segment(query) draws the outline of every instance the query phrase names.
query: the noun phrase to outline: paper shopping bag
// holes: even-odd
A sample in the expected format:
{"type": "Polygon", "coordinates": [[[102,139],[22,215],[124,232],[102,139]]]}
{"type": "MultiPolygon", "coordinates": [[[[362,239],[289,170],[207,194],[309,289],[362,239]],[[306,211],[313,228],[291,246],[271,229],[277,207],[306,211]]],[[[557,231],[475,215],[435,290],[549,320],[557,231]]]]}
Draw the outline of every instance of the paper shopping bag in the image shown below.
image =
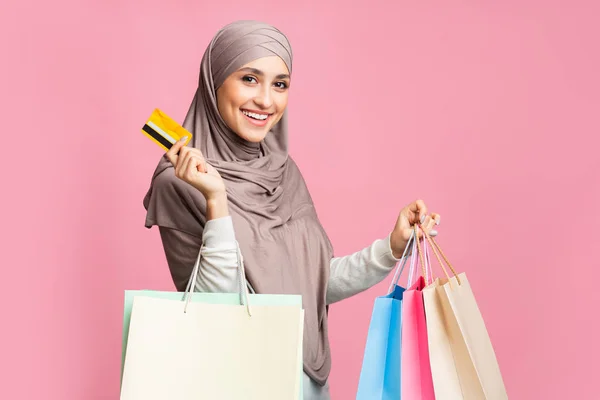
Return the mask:
{"type": "Polygon", "coordinates": [[[127,291],[126,296],[124,335],[124,358],[121,395],[121,400],[206,399],[301,399],[303,312],[299,295],[248,295],[248,301],[252,306],[252,314],[248,315],[244,306],[239,304],[239,294],[194,293],[186,310],[179,292],[127,291]]]}
{"type": "Polygon", "coordinates": [[[508,398],[494,350],[482,316],[465,273],[457,274],[435,241],[425,234],[448,278],[437,280],[423,290],[431,368],[436,399],[504,400],[508,398]],[[442,257],[452,271],[453,277],[449,276],[443,265],[442,257]]]}
{"type": "Polygon", "coordinates": [[[415,283],[404,292],[402,307],[402,338],[401,361],[401,378],[402,400],[435,400],[430,362],[426,320],[422,291],[425,286],[425,279],[422,275],[415,283]]]}
{"type": "Polygon", "coordinates": [[[402,321],[402,305],[405,289],[397,284],[406,264],[406,254],[413,238],[412,234],[398,265],[387,295],[376,298],[374,304],[367,336],[357,391],[356,400],[400,400],[401,396],[400,376],[401,372],[401,353],[402,337],[401,333],[402,321]]]}
{"type": "MultiPolygon", "coordinates": [[[[470,374],[468,379],[464,379],[461,374],[461,385],[463,390],[471,390],[475,393],[479,393],[479,387],[484,396],[479,399],[496,400],[502,400],[508,398],[496,355],[483,319],[470,285],[466,273],[461,273],[457,276],[451,277],[450,282],[442,285],[436,290],[440,292],[440,300],[447,319],[451,319],[452,328],[457,330],[456,336],[460,335],[464,343],[457,346],[457,351],[467,351],[472,367],[465,361],[465,371],[476,371],[475,375],[470,374]]],[[[461,355],[460,360],[468,358],[461,355]]]]}
{"type": "MultiPolygon", "coordinates": [[[[475,399],[483,393],[476,391],[473,398],[467,395],[463,397],[458,369],[455,363],[452,344],[454,344],[454,353],[465,355],[464,344],[461,352],[462,337],[450,320],[448,320],[445,311],[442,307],[439,290],[440,280],[436,279],[433,283],[426,287],[422,292],[424,302],[430,362],[433,383],[436,399],[449,400],[475,399]]],[[[473,376],[475,369],[469,368],[468,360],[463,369],[463,375],[473,376]]]]}
{"type": "MultiPolygon", "coordinates": [[[[414,240],[407,289],[404,294],[402,308],[403,319],[402,328],[401,375],[402,400],[434,400],[434,392],[430,364],[426,324],[422,290],[432,278],[430,260],[427,241],[423,241],[423,246],[420,245],[421,240],[414,240]],[[414,276],[420,264],[422,275],[413,281],[414,276]]],[[[415,225],[413,235],[418,238],[419,227],[415,225]]]]}
{"type": "Polygon", "coordinates": [[[194,291],[204,247],[200,250],[185,292],[126,291],[124,318],[121,400],[208,399],[236,400],[240,399],[259,400],[302,399],[302,348],[304,320],[301,295],[249,294],[241,252],[238,245],[239,293],[198,293],[194,291]]]}
{"type": "Polygon", "coordinates": [[[396,286],[393,292],[385,296],[379,297],[375,300],[368,332],[364,353],[356,400],[400,400],[400,360],[401,338],[402,308],[402,297],[405,289],[400,286],[396,286]]]}

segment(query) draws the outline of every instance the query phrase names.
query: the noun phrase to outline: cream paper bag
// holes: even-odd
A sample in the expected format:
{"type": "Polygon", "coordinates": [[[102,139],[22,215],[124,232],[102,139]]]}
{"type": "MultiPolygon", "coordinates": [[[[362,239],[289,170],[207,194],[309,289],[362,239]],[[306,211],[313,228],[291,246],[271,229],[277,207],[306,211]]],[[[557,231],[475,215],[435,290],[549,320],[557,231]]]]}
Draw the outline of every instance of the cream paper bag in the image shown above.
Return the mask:
{"type": "Polygon", "coordinates": [[[503,400],[508,398],[496,356],[482,316],[465,273],[457,274],[435,241],[425,234],[447,277],[446,279],[437,279],[423,290],[431,368],[436,399],[443,400],[503,400]],[[445,260],[454,275],[449,277],[441,258],[445,260]]]}
{"type": "MultiPolygon", "coordinates": [[[[302,348],[304,313],[299,296],[248,294],[246,285],[241,284],[238,304],[231,303],[233,293],[191,293],[191,283],[196,280],[201,251],[183,299],[167,298],[163,295],[154,297],[148,292],[133,296],[124,357],[121,393],[121,400],[207,399],[234,400],[242,399],[255,400],[302,400],[302,348]]],[[[240,282],[245,282],[243,263],[240,256],[240,282]]]]}

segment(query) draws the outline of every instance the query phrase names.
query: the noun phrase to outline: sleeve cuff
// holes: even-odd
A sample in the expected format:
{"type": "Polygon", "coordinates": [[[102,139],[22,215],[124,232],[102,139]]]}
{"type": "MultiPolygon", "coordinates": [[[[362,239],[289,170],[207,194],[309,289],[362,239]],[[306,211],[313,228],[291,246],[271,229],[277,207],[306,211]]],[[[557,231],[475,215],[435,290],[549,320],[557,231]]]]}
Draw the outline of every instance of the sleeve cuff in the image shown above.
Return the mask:
{"type": "Polygon", "coordinates": [[[236,242],[235,233],[231,216],[227,216],[207,221],[204,228],[203,235],[204,246],[213,248],[234,246],[236,242]]]}
{"type": "Polygon", "coordinates": [[[394,266],[397,262],[402,260],[394,257],[391,247],[390,242],[390,234],[386,238],[377,240],[375,242],[373,245],[373,250],[375,254],[376,259],[381,260],[382,263],[389,266],[394,266]]]}

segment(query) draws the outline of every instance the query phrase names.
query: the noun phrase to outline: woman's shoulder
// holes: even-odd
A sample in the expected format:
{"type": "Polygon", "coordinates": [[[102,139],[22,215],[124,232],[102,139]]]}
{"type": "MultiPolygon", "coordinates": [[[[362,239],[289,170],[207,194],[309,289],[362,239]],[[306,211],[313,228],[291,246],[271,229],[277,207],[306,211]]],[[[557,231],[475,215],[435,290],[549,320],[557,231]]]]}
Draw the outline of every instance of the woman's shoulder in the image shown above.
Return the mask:
{"type": "Polygon", "coordinates": [[[295,175],[300,177],[303,181],[303,178],[302,173],[298,165],[294,159],[293,160],[292,156],[288,155],[287,158],[286,162],[285,177],[286,179],[290,177],[295,175]]]}
{"type": "Polygon", "coordinates": [[[206,208],[204,197],[195,189],[187,183],[175,176],[174,169],[168,160],[166,165],[161,159],[153,175],[151,184],[144,199],[144,206],[147,211],[146,220],[146,227],[156,225],[174,228],[198,235],[202,230],[198,223],[204,221],[204,215],[206,208]]]}

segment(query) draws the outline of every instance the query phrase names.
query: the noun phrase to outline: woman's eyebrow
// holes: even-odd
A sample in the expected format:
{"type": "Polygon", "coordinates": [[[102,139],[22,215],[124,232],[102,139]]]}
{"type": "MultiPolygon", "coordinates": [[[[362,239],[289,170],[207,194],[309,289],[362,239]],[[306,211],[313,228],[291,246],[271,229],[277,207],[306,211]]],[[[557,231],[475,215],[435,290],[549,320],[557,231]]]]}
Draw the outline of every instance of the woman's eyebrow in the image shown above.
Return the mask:
{"type": "MultiPolygon", "coordinates": [[[[241,71],[250,72],[256,75],[260,76],[264,76],[264,74],[261,70],[254,68],[249,67],[245,67],[238,70],[241,71]]],[[[291,75],[287,74],[280,74],[276,76],[276,79],[289,79],[291,75]]]]}

